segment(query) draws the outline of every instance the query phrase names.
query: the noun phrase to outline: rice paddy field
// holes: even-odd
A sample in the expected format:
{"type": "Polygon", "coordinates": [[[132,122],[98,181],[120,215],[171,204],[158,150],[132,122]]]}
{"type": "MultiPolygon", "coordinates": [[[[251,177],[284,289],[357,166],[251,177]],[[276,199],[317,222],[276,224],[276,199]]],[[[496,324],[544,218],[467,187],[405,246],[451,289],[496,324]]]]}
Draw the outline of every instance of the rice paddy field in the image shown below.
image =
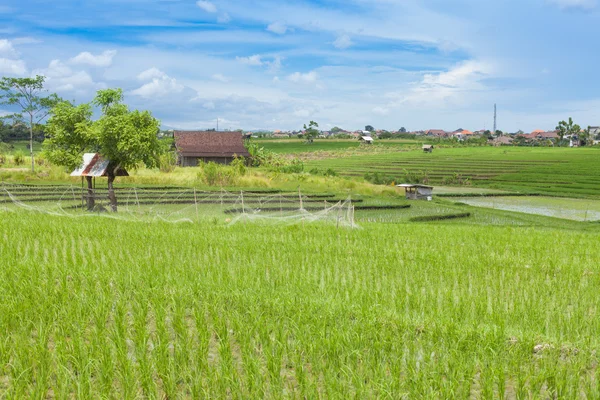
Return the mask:
{"type": "MultiPolygon", "coordinates": [[[[600,398],[600,269],[600,226],[597,216],[600,176],[597,149],[441,148],[430,154],[399,146],[380,151],[329,149],[304,156],[306,168],[332,168],[343,177],[327,178],[303,174],[267,176],[269,187],[234,189],[195,187],[192,169],[156,177],[157,172],[144,170],[118,184],[119,213],[107,213],[106,189],[97,189],[97,211],[85,212],[84,191],[71,181],[18,183],[13,180],[0,184],[0,398],[262,398],[519,399],[600,398]],[[439,186],[434,201],[406,201],[400,189],[362,184],[364,171],[392,174],[427,169],[433,183],[456,173],[470,176],[471,186],[439,186]],[[527,194],[559,196],[513,196],[527,194]]],[[[288,154],[301,154],[290,147],[288,154]]]]}
{"type": "MultiPolygon", "coordinates": [[[[316,139],[312,144],[307,144],[305,140],[294,138],[289,139],[256,139],[255,141],[260,146],[266,149],[274,152],[286,154],[299,153],[305,153],[321,151],[356,150],[366,146],[356,139],[316,139]]],[[[408,147],[414,147],[421,144],[421,141],[406,139],[388,139],[376,141],[373,145],[368,145],[376,149],[400,149],[408,147]]]]}
{"type": "Polygon", "coordinates": [[[470,186],[506,190],[524,193],[539,193],[553,196],[580,197],[600,197],[600,147],[586,148],[494,147],[469,147],[467,148],[436,148],[432,154],[425,154],[420,150],[389,152],[378,154],[355,154],[345,157],[341,154],[334,157],[324,157],[306,160],[306,168],[334,169],[339,175],[361,179],[367,174],[377,173],[402,181],[407,173],[427,175],[429,182],[435,185],[459,175],[463,178],[468,178],[470,186]]]}
{"type": "Polygon", "coordinates": [[[600,201],[588,199],[572,199],[545,197],[541,196],[529,197],[517,197],[505,196],[501,197],[491,196],[489,197],[477,197],[457,198],[456,200],[473,206],[493,208],[497,209],[528,213],[550,216],[560,218],[582,221],[600,221],[600,201]]]}
{"type": "Polygon", "coordinates": [[[230,226],[220,223],[185,224],[133,222],[101,218],[68,218],[24,211],[0,211],[0,398],[516,398],[596,398],[600,397],[599,338],[600,231],[553,228],[417,223],[386,224],[363,222],[359,229],[337,228],[331,223],[272,227],[251,223],[230,226]]]}

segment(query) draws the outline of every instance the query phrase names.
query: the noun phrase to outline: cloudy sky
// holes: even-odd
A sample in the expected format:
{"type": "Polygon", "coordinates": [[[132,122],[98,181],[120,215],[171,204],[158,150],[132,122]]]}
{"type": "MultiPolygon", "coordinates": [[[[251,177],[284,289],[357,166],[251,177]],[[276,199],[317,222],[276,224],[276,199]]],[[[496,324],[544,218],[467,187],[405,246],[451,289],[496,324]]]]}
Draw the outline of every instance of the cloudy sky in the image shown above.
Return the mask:
{"type": "Polygon", "coordinates": [[[4,0],[0,6],[0,76],[46,75],[48,89],[72,101],[87,102],[99,88],[122,87],[129,105],[150,110],[167,127],[186,129],[215,127],[218,117],[221,128],[266,129],[297,129],[310,120],[316,120],[324,130],[336,126],[356,130],[368,124],[385,129],[491,129],[493,122],[493,103],[498,103],[499,129],[511,131],[555,128],[557,121],[572,116],[581,126],[600,125],[600,51],[600,5],[597,0],[135,0],[74,1],[4,0]]]}

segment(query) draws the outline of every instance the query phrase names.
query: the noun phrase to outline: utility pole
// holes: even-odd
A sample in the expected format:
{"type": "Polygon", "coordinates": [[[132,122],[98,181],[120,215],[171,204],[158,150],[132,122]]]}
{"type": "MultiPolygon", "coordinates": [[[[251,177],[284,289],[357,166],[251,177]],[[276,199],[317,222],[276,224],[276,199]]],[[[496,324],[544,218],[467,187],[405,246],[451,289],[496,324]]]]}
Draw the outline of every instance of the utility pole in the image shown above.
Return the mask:
{"type": "Polygon", "coordinates": [[[494,106],[494,119],[493,134],[495,137],[497,130],[497,108],[495,103],[494,106]]]}

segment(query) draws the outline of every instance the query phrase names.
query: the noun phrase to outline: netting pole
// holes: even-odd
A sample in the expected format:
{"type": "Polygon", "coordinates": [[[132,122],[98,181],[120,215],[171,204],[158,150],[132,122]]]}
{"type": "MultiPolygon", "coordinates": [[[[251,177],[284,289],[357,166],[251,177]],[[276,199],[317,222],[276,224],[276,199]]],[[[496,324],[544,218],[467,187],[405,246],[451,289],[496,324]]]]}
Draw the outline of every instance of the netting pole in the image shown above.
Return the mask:
{"type": "Polygon", "coordinates": [[[280,206],[280,214],[283,215],[282,204],[282,197],[284,196],[280,195],[279,194],[280,206]]]}
{"type": "Polygon", "coordinates": [[[244,200],[243,191],[241,191],[241,195],[242,207],[242,213],[245,214],[245,209],[244,200]]]}
{"type": "Polygon", "coordinates": [[[300,210],[303,210],[303,203],[300,189],[300,185],[298,188],[298,192],[300,205],[300,210]]]}
{"type": "Polygon", "coordinates": [[[336,228],[339,228],[339,224],[341,216],[340,217],[341,209],[341,205],[342,204],[338,203],[339,204],[336,223],[336,228]]]}
{"type": "Polygon", "coordinates": [[[194,199],[195,209],[197,220],[198,222],[199,220],[198,208],[197,197],[196,188],[194,188],[194,199]]]}
{"type": "Polygon", "coordinates": [[[137,208],[138,206],[138,211],[140,211],[140,204],[136,188],[134,188],[134,193],[136,198],[137,208]]]}
{"type": "Polygon", "coordinates": [[[82,175],[81,180],[81,205],[82,211],[84,208],[84,178],[82,175]]]}
{"type": "Polygon", "coordinates": [[[223,189],[221,186],[220,195],[220,202],[222,209],[223,207],[223,189]]]}
{"type": "Polygon", "coordinates": [[[71,185],[71,189],[73,197],[74,202],[76,203],[76,194],[75,196],[73,185],[71,185]]]}

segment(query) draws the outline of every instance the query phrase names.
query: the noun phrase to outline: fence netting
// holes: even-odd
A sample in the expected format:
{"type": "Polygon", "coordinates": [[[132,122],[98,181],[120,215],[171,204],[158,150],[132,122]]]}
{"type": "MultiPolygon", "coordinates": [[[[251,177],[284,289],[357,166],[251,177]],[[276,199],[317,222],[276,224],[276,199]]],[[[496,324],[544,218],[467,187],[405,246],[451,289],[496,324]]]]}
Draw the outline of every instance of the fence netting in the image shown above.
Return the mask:
{"type": "Polygon", "coordinates": [[[7,212],[23,210],[73,218],[83,218],[98,217],[128,220],[151,221],[163,221],[173,223],[193,223],[205,221],[221,222],[231,224],[246,222],[256,222],[278,224],[304,224],[318,222],[330,223],[343,227],[357,227],[354,218],[354,207],[351,198],[341,198],[331,193],[305,194],[300,191],[294,192],[281,192],[260,190],[236,191],[221,190],[209,191],[186,187],[120,187],[115,189],[117,201],[117,212],[112,211],[107,189],[94,189],[90,191],[86,188],[74,185],[34,185],[1,183],[0,188],[0,210],[7,212]]]}

